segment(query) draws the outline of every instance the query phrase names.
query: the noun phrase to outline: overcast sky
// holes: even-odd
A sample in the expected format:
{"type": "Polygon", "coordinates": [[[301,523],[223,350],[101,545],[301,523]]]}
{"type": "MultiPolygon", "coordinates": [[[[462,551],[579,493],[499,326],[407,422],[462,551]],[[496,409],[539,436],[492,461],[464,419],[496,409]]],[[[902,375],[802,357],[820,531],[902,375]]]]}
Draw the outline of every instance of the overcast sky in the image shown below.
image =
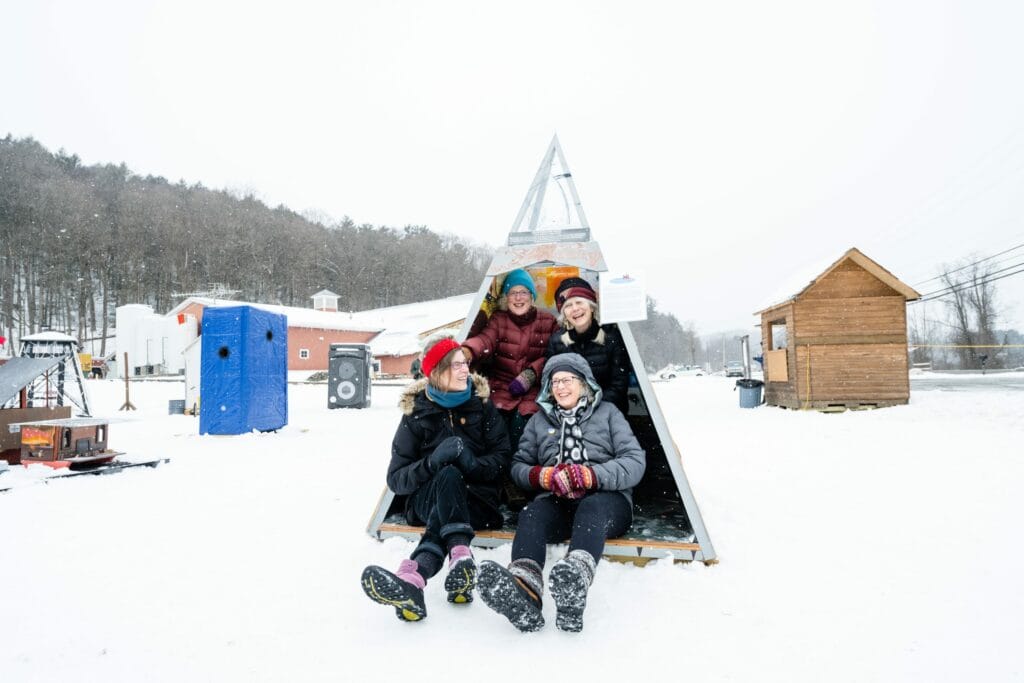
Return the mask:
{"type": "MultiPolygon", "coordinates": [[[[250,2],[88,2],[5,2],[0,47],[5,74],[0,89],[0,135],[32,136],[53,151],[63,147],[88,163],[125,162],[135,172],[253,193],[270,204],[388,226],[420,224],[492,245],[503,243],[552,135],[558,133],[591,226],[611,268],[645,272],[658,305],[706,332],[752,326],[764,298],[798,275],[812,276],[854,245],[912,286],[935,275],[940,264],[993,253],[1024,243],[1024,2],[514,2],[250,2]]],[[[998,283],[1007,323],[1024,329],[1023,273],[998,283]]]]}

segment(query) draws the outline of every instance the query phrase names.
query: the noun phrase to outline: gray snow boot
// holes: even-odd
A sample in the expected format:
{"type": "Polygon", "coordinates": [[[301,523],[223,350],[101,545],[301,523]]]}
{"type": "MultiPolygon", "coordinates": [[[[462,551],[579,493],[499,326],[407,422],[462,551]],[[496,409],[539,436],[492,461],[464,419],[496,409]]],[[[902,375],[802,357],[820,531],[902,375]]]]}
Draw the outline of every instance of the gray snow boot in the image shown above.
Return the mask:
{"type": "Polygon", "coordinates": [[[561,560],[554,564],[549,575],[550,589],[556,605],[556,627],[562,631],[575,632],[581,631],[583,626],[583,613],[586,607],[587,594],[596,570],[596,561],[590,553],[584,550],[578,549],[571,551],[561,560]]]}
{"type": "Polygon", "coordinates": [[[512,562],[507,569],[492,561],[482,561],[477,578],[477,588],[481,598],[486,605],[506,618],[518,629],[523,632],[532,632],[540,630],[545,623],[542,611],[543,576],[541,566],[532,560],[526,559],[519,559],[512,562]]]}

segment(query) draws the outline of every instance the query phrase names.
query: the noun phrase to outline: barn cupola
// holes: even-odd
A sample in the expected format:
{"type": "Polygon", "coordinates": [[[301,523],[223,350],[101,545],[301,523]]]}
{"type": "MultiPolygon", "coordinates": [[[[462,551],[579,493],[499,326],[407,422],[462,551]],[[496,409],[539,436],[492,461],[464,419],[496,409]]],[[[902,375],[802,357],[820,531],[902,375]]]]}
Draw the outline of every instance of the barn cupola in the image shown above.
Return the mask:
{"type": "Polygon", "coordinates": [[[328,290],[324,289],[312,295],[313,303],[313,309],[319,311],[338,312],[338,295],[328,290]]]}

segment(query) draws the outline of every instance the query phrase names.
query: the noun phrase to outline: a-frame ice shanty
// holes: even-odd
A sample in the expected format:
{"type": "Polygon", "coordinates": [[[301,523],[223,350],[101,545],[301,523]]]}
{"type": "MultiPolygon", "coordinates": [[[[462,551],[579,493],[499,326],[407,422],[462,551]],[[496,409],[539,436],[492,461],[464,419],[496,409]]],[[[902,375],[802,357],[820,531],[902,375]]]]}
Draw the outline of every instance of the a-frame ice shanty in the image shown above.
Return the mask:
{"type": "MultiPolygon", "coordinates": [[[[598,274],[608,270],[597,242],[591,240],[590,230],[572,178],[556,135],[549,146],[507,239],[507,245],[498,249],[457,338],[465,339],[481,311],[489,316],[506,272],[523,267],[533,276],[538,292],[536,305],[555,312],[552,299],[556,286],[565,277],[578,275],[597,285],[598,274]]],[[[717,562],[716,555],[683,468],[681,457],[647,376],[628,322],[617,324],[627,349],[631,368],[628,420],[647,454],[647,471],[634,493],[634,523],[626,536],[607,541],[604,554],[610,558],[633,561],[669,557],[683,561],[717,562]]],[[[371,536],[380,539],[397,535],[418,540],[423,528],[406,525],[400,498],[385,488],[367,529],[371,536]]],[[[509,521],[502,530],[478,531],[473,545],[492,548],[511,541],[515,528],[509,521]]]]}

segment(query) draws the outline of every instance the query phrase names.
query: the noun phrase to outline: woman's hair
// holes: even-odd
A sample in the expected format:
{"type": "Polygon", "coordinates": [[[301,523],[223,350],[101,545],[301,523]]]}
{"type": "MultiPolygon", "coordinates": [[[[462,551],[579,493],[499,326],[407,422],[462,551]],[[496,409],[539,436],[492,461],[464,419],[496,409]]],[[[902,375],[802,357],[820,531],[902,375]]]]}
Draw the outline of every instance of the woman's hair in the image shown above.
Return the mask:
{"type": "MultiPolygon", "coordinates": [[[[585,299],[582,299],[590,306],[593,317],[593,323],[596,325],[600,325],[599,316],[599,308],[596,302],[585,299]]],[[[565,314],[564,303],[562,309],[558,315],[558,321],[566,330],[574,328],[572,324],[566,317],[565,314]]]]}

